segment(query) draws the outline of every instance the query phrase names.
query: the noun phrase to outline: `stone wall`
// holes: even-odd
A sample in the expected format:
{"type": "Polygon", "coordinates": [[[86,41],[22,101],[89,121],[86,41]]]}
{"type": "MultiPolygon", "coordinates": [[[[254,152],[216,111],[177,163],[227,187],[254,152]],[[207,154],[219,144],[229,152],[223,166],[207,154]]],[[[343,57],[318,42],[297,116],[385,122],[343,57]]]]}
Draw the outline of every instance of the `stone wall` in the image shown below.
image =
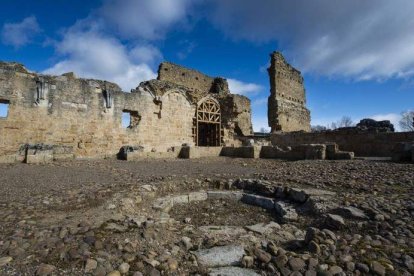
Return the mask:
{"type": "Polygon", "coordinates": [[[186,68],[172,63],[164,62],[160,64],[158,71],[158,80],[172,82],[176,84],[184,86],[192,90],[196,90],[206,92],[218,94],[225,94],[229,93],[229,90],[227,80],[218,77],[214,78],[206,75],[198,71],[191,69],[186,68]]]}
{"type": "Polygon", "coordinates": [[[287,63],[282,54],[278,52],[271,53],[271,64],[268,70],[270,81],[270,95],[268,99],[268,122],[272,132],[281,131],[285,132],[300,131],[310,131],[310,112],[306,107],[306,100],[305,91],[303,83],[303,78],[300,72],[287,63]]]}
{"type": "Polygon", "coordinates": [[[9,103],[8,117],[0,119],[0,161],[9,162],[16,160],[16,154],[23,144],[37,144],[58,145],[72,147],[74,155],[79,158],[99,158],[116,155],[121,147],[127,145],[142,146],[145,152],[167,152],[184,144],[194,146],[193,126],[198,101],[206,97],[215,97],[223,108],[224,134],[223,140],[230,145],[239,143],[235,135],[236,129],[241,129],[241,133],[247,133],[251,130],[250,111],[250,101],[242,96],[227,94],[212,94],[208,91],[199,91],[167,81],[152,80],[141,84],[129,93],[122,92],[118,85],[104,81],[78,78],[72,73],[56,76],[39,75],[28,71],[21,65],[14,63],[0,63],[0,101],[9,103]],[[122,127],[122,112],[131,113],[131,126],[127,128],[122,127]],[[231,107],[224,106],[229,101],[223,99],[233,99],[231,107]]]}
{"type": "Polygon", "coordinates": [[[356,156],[387,157],[391,157],[393,148],[397,143],[402,142],[414,141],[414,132],[384,133],[369,133],[350,131],[327,131],[329,132],[313,133],[281,133],[271,135],[272,145],[281,147],[292,146],[302,144],[316,144],[330,143],[332,142],[337,144],[341,150],[354,152],[356,156]]]}

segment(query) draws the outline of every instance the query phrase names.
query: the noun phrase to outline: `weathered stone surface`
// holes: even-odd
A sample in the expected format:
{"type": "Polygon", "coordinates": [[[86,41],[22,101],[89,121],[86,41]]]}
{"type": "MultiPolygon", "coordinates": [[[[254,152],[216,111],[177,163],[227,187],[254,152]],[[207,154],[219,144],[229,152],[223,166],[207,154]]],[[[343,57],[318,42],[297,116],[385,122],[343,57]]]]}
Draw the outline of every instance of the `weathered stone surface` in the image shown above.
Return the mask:
{"type": "Polygon", "coordinates": [[[276,213],[282,220],[287,221],[294,221],[298,219],[298,215],[293,205],[290,204],[285,202],[280,201],[276,201],[274,204],[274,208],[276,213]]]}
{"type": "Polygon", "coordinates": [[[174,205],[177,204],[184,204],[189,203],[189,196],[187,195],[180,195],[176,196],[172,196],[171,200],[172,200],[174,205]]]}
{"type": "Polygon", "coordinates": [[[193,193],[189,193],[188,198],[189,196],[189,202],[198,201],[203,201],[208,199],[208,195],[207,192],[191,192],[193,193]]]}
{"type": "Polygon", "coordinates": [[[220,199],[229,200],[233,200],[237,201],[241,200],[244,195],[243,194],[243,193],[235,191],[208,191],[207,194],[209,199],[215,200],[220,199]]]}
{"type": "Polygon", "coordinates": [[[159,210],[165,212],[169,212],[173,206],[173,202],[172,198],[168,197],[163,197],[165,198],[160,198],[156,200],[153,204],[153,208],[156,210],[159,210]]]}
{"type": "Polygon", "coordinates": [[[214,247],[210,249],[204,249],[193,252],[193,253],[197,258],[199,264],[205,267],[213,267],[230,266],[239,264],[244,254],[244,247],[235,245],[229,245],[231,246],[214,247]]]}
{"type": "Polygon", "coordinates": [[[244,268],[236,267],[223,267],[219,268],[211,269],[209,275],[212,276],[242,276],[240,275],[247,276],[257,276],[261,275],[257,273],[253,270],[244,268]]]}
{"type": "Polygon", "coordinates": [[[273,199],[257,195],[249,194],[244,194],[242,198],[241,199],[244,203],[261,207],[265,209],[271,210],[274,209],[274,201],[273,199]]]}
{"type": "Polygon", "coordinates": [[[341,216],[332,214],[328,214],[326,217],[325,222],[327,226],[332,228],[334,229],[338,229],[342,228],[345,224],[345,222],[343,218],[341,216]]]}
{"type": "Polygon", "coordinates": [[[280,225],[275,222],[271,222],[267,224],[263,223],[261,223],[245,227],[247,230],[255,232],[261,234],[269,234],[276,230],[280,229],[281,228],[280,225]]]}
{"type": "Polygon", "coordinates": [[[52,265],[48,264],[41,264],[36,271],[36,275],[39,276],[47,276],[52,275],[52,274],[56,269],[56,267],[52,265]]]}
{"type": "Polygon", "coordinates": [[[361,210],[355,207],[350,206],[348,207],[341,207],[337,209],[337,212],[342,216],[346,218],[355,219],[368,219],[368,216],[361,210]]]}
{"type": "Polygon", "coordinates": [[[288,190],[288,195],[290,199],[299,203],[304,203],[308,199],[309,195],[303,190],[295,188],[292,188],[288,190]]]}
{"type": "Polygon", "coordinates": [[[280,52],[275,52],[271,54],[271,64],[268,70],[270,81],[271,93],[268,100],[268,121],[272,132],[281,131],[285,132],[298,131],[310,131],[310,112],[306,107],[306,102],[305,91],[303,83],[303,78],[300,72],[288,64],[280,52]]]}
{"type": "Polygon", "coordinates": [[[0,260],[0,267],[4,266],[10,263],[13,259],[12,257],[8,256],[6,257],[1,257],[0,260]]]}

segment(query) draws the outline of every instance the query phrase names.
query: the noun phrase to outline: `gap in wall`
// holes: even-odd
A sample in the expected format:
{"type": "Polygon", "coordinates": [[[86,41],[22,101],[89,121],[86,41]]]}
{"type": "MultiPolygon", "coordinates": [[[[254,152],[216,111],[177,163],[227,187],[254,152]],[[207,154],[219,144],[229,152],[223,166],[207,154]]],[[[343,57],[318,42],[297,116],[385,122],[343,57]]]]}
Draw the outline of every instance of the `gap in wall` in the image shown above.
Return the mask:
{"type": "Polygon", "coordinates": [[[7,118],[8,114],[9,106],[9,101],[5,100],[0,100],[0,118],[7,118]]]}

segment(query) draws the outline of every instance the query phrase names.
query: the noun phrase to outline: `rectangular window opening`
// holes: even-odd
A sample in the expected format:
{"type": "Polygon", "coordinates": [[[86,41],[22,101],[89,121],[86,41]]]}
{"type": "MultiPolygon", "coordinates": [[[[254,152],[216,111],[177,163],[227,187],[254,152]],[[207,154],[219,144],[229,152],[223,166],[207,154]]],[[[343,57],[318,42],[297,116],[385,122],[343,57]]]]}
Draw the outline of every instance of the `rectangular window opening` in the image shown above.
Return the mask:
{"type": "Polygon", "coordinates": [[[0,118],[7,118],[9,109],[9,101],[5,100],[0,100],[0,118]]]}
{"type": "Polygon", "coordinates": [[[137,111],[135,111],[123,110],[122,117],[122,128],[127,129],[132,129],[138,126],[141,119],[141,117],[137,111]]]}

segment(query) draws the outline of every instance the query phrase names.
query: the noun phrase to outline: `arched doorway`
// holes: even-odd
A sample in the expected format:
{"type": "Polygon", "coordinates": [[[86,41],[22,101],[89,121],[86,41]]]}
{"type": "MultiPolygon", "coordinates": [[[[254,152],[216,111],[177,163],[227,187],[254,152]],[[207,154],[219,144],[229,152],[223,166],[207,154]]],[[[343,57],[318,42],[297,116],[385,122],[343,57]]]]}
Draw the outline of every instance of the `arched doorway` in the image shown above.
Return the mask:
{"type": "Polygon", "coordinates": [[[213,146],[221,146],[221,113],[219,103],[215,100],[211,98],[207,98],[200,103],[197,108],[197,112],[196,119],[197,117],[196,128],[196,134],[197,132],[196,141],[196,145],[202,147],[213,146]]]}

